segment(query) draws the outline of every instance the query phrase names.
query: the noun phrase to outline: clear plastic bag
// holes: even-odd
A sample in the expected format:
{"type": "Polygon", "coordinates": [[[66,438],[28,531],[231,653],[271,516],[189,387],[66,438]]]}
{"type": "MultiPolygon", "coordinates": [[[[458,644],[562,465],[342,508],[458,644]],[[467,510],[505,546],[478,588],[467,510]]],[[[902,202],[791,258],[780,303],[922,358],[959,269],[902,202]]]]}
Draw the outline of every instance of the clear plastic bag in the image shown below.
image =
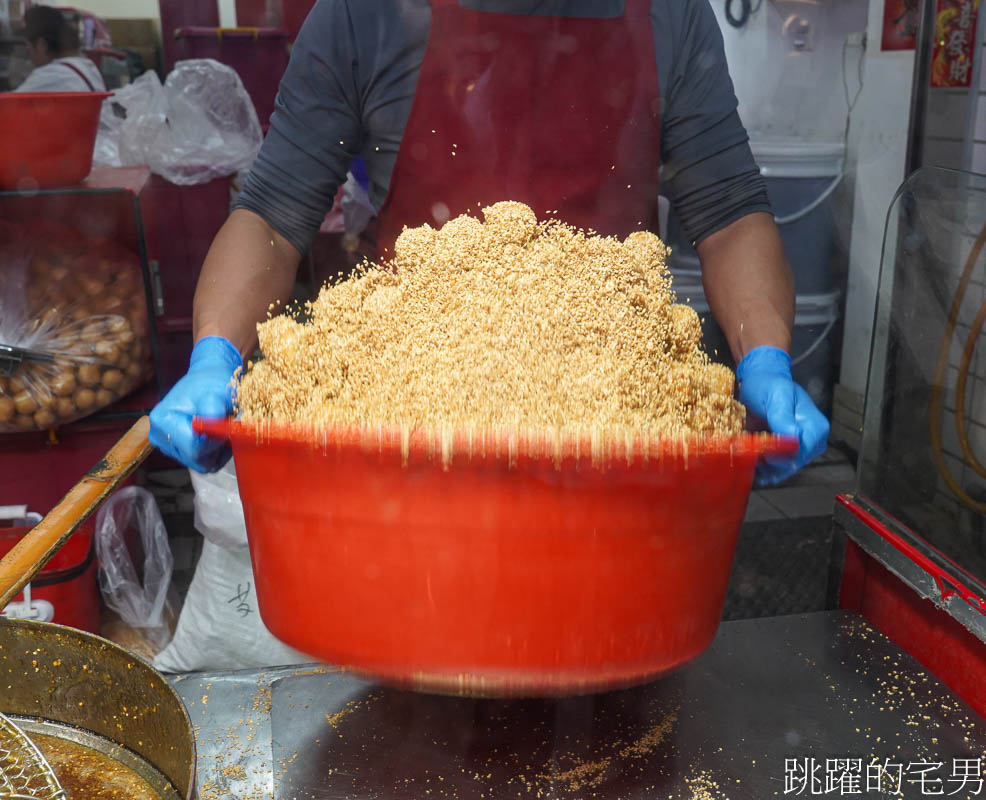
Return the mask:
{"type": "Polygon", "coordinates": [[[103,103],[94,154],[94,165],[116,167],[141,163],[142,151],[136,138],[142,128],[167,125],[167,102],[161,82],[155,72],[147,71],[130,84],[114,91],[114,96],[103,103]]]}
{"type": "Polygon", "coordinates": [[[162,86],[155,73],[148,72],[114,95],[102,116],[94,163],[106,166],[148,165],[153,172],[178,185],[200,184],[250,168],[260,148],[262,133],[254,105],[235,70],[210,58],[179,61],[162,86]]]}
{"type": "Polygon", "coordinates": [[[0,221],[0,344],[17,349],[12,353],[0,353],[0,433],[50,429],[92,413],[122,397],[151,377],[148,316],[139,261],[132,252],[112,241],[83,236],[79,232],[39,218],[17,225],[0,221]]]}
{"type": "Polygon", "coordinates": [[[118,491],[104,505],[97,515],[95,542],[99,565],[99,584],[103,598],[108,608],[117,613],[125,624],[138,631],[157,650],[162,649],[171,639],[169,588],[173,569],[173,558],[166,530],[153,495],[141,487],[127,487],[118,491]],[[139,573],[131,552],[131,545],[139,546],[141,566],[139,573]]]}

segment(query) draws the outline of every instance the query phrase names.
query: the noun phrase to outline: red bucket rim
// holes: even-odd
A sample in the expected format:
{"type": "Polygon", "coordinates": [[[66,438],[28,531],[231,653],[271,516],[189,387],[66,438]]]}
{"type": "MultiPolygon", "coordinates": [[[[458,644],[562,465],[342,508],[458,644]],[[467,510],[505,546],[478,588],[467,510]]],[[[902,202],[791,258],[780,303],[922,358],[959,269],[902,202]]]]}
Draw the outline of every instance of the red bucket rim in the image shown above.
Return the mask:
{"type": "Polygon", "coordinates": [[[8,92],[0,93],[0,101],[4,101],[13,102],[18,100],[39,99],[93,99],[98,98],[101,100],[113,96],[114,92],[99,92],[82,91],[78,92],[8,92]]]}
{"type": "Polygon", "coordinates": [[[229,27],[185,26],[175,29],[175,38],[209,38],[218,40],[225,39],[289,39],[290,33],[286,28],[278,26],[261,26],[257,27],[251,26],[229,27]]]}
{"type": "Polygon", "coordinates": [[[213,419],[195,417],[193,421],[193,430],[211,438],[245,444],[266,443],[321,450],[376,452],[380,454],[401,454],[404,460],[434,460],[439,456],[446,465],[457,456],[515,462],[518,458],[603,465],[622,463],[628,465],[673,458],[685,459],[704,456],[728,456],[739,459],[795,455],[799,445],[797,438],[763,433],[745,433],[733,435],[649,438],[639,434],[610,438],[604,442],[594,441],[590,434],[561,437],[543,430],[503,429],[493,428],[470,431],[438,431],[421,427],[407,429],[391,426],[304,425],[280,422],[248,422],[231,418],[213,419]]]}

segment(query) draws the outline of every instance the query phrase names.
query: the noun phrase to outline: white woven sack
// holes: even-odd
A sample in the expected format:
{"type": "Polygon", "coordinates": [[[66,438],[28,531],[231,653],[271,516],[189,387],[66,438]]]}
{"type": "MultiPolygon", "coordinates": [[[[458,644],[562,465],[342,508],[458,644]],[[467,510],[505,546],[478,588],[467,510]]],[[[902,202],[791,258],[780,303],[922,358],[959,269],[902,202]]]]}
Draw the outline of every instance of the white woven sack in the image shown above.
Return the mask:
{"type": "Polygon", "coordinates": [[[258,668],[310,662],[312,659],[280,642],[264,626],[259,613],[242,509],[232,462],[215,475],[201,475],[192,471],[192,480],[195,491],[195,526],[204,536],[203,548],[172,641],[154,660],[153,667],[165,672],[258,668]]]}

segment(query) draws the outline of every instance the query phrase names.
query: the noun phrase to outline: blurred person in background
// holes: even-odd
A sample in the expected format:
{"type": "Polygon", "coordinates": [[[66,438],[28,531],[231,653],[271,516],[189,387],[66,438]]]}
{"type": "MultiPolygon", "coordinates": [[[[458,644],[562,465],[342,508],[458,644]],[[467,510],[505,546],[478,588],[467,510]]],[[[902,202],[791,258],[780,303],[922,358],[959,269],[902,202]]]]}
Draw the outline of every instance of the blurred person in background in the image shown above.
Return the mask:
{"type": "Polygon", "coordinates": [[[188,373],[151,413],[150,441],[188,467],[205,472],[221,468],[230,449],[192,432],[192,416],[221,417],[233,412],[232,378],[257,343],[256,324],[265,319],[271,303],[289,298],[297,268],[355,158],[362,157],[368,170],[370,200],[378,213],[378,249],[387,258],[403,226],[434,225],[501,200],[522,201],[540,213],[553,208],[564,222],[623,238],[636,229],[657,230],[658,194],[669,196],[688,239],[697,244],[708,301],[738,363],[739,399],[774,432],[799,439],[798,455],[760,464],[759,483],[780,483],[825,450],[830,425],[792,376],[789,351],[794,314],[794,284],[762,180],[750,149],[727,68],[722,37],[708,0],[318,0],[295,43],[266,139],[233,212],[208,252],[194,298],[195,345],[188,373]]]}
{"type": "Polygon", "coordinates": [[[100,92],[107,90],[102,75],[94,62],[80,53],[80,44],[78,31],[59,10],[48,6],[33,6],[25,12],[22,36],[27,42],[28,56],[36,67],[15,91],[24,92],[100,92]]]}

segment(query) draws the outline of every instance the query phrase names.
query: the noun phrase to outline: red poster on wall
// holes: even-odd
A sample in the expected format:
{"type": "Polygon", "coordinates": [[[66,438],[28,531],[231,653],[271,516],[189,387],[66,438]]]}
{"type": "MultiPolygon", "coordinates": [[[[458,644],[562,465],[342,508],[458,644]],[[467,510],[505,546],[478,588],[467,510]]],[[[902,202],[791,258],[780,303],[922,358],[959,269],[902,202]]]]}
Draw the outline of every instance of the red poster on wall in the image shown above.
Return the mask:
{"type": "Polygon", "coordinates": [[[935,20],[934,45],[931,69],[931,87],[970,87],[976,40],[976,26],[978,11],[981,0],[937,0],[935,20]]]}
{"type": "Polygon", "coordinates": [[[916,38],[919,21],[920,0],[885,0],[884,7],[881,49],[885,51],[898,50],[913,50],[916,46],[916,38]]]}

